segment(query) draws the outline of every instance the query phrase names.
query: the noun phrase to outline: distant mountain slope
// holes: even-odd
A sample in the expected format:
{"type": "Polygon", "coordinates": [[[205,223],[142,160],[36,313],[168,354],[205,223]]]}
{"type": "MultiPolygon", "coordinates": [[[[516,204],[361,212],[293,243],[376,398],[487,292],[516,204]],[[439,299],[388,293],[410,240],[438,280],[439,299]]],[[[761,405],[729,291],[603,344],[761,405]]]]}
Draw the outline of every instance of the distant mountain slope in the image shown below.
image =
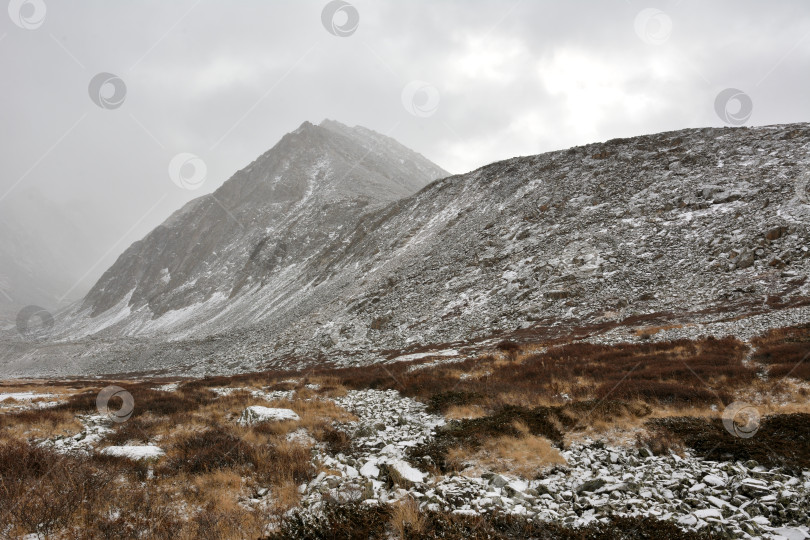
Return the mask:
{"type": "Polygon", "coordinates": [[[207,316],[214,316],[228,305],[228,299],[245,289],[276,285],[285,279],[296,281],[295,268],[321,253],[333,239],[346,235],[363,213],[414,193],[434,179],[448,175],[442,169],[391,139],[364,128],[350,128],[332,120],[317,126],[306,122],[297,130],[284,136],[279,143],[226,182],[213,193],[190,202],[139,242],[128,248],[86,296],[80,310],[67,319],[66,334],[95,332],[106,328],[108,333],[147,334],[175,329],[184,322],[183,311],[208,302],[207,316]]]}
{"type": "Polygon", "coordinates": [[[98,247],[105,235],[93,228],[99,217],[95,206],[83,201],[54,202],[49,195],[34,188],[22,188],[12,192],[11,196],[0,201],[0,326],[13,323],[19,310],[27,305],[35,304],[51,310],[55,309],[63,298],[68,303],[82,297],[98,276],[93,267],[104,250],[98,247]]]}
{"type": "MultiPolygon", "coordinates": [[[[59,353],[74,359],[77,372],[170,370],[192,373],[237,371],[310,360],[377,362],[410,347],[491,337],[519,329],[608,325],[637,318],[660,318],[688,326],[699,320],[734,320],[752,313],[763,313],[756,325],[789,324],[792,316],[774,314],[810,298],[810,195],[806,192],[810,171],[810,124],[750,128],[686,130],[612,141],[494,163],[473,172],[439,180],[401,201],[388,189],[397,182],[352,181],[341,172],[352,168],[343,152],[363,153],[355,142],[307,124],[224,186],[217,195],[246,226],[235,226],[213,200],[196,200],[123,256],[88,296],[83,307],[96,315],[69,320],[73,339],[82,334],[75,329],[109,324],[97,341],[79,341],[26,353],[42,369],[59,353]],[[357,203],[359,182],[388,194],[357,203]]],[[[383,156],[362,170],[388,171],[392,162],[383,156]]]]}

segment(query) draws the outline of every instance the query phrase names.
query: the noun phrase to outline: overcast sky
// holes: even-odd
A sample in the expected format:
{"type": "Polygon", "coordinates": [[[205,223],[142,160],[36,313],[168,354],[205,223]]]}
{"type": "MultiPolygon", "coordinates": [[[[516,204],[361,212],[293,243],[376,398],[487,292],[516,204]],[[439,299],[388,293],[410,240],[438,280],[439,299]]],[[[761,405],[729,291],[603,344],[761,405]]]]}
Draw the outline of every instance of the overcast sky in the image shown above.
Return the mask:
{"type": "Polygon", "coordinates": [[[7,16],[0,14],[0,117],[3,133],[0,209],[35,189],[55,202],[79,207],[80,226],[96,231],[85,281],[96,278],[129,244],[149,231],[185,202],[215,188],[304,121],[330,118],[390,135],[453,173],[465,172],[495,160],[565,148],[583,143],[689,127],[810,121],[810,1],[797,1],[545,2],[522,0],[433,2],[357,0],[345,5],[316,1],[246,1],[204,0],[116,2],[99,1],[11,0],[7,16]],[[171,181],[168,165],[177,154],[195,154],[207,169],[205,180],[185,189],[171,181]],[[718,111],[716,96],[729,87],[738,95],[718,111]]]}

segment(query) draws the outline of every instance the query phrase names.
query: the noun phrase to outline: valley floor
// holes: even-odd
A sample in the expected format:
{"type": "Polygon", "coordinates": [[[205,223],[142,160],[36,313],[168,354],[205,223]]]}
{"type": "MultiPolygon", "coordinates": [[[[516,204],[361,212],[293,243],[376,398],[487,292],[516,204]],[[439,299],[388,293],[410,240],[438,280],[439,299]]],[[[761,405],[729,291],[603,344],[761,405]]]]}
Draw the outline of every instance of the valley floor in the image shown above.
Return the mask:
{"type": "Polygon", "coordinates": [[[743,341],[733,337],[682,339],[601,344],[575,341],[503,342],[480,354],[459,358],[415,354],[409,361],[350,368],[315,368],[196,379],[8,381],[0,385],[0,536],[14,538],[660,538],[725,538],[810,539],[810,324],[775,329],[743,341]]]}

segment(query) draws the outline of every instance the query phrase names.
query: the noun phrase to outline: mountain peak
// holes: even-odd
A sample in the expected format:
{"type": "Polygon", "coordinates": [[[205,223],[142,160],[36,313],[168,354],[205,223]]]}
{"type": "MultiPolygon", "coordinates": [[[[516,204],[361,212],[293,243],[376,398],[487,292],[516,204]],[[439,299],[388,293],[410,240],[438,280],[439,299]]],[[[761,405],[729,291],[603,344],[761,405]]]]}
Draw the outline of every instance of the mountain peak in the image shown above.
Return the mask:
{"type": "Polygon", "coordinates": [[[104,313],[141,312],[125,325],[129,331],[137,332],[151,325],[142,321],[218,297],[227,297],[252,284],[267,282],[278,269],[304,262],[333,237],[336,231],[358,221],[363,214],[413,194],[434,180],[447,176],[446,171],[392,139],[365,128],[352,128],[328,119],[317,126],[307,121],[223,184],[214,194],[201,197],[188,204],[142,240],[133,244],[101,278],[88,294],[83,305],[90,310],[91,320],[104,313]]]}

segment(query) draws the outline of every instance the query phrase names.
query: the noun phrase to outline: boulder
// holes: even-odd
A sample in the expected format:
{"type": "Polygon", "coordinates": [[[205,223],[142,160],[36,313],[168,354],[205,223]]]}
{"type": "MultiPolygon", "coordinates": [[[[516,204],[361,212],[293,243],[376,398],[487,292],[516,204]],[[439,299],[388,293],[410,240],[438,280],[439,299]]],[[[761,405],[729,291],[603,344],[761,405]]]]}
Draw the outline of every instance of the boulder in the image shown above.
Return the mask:
{"type": "Polygon", "coordinates": [[[242,425],[249,425],[257,423],[272,421],[296,421],[301,418],[291,409],[279,408],[272,408],[260,406],[250,406],[244,410],[237,422],[242,425]]]}
{"type": "Polygon", "coordinates": [[[765,238],[769,241],[773,241],[778,239],[782,237],[787,231],[787,227],[782,226],[778,226],[770,229],[765,233],[765,238]]]}
{"type": "Polygon", "coordinates": [[[596,479],[589,480],[584,483],[577,489],[577,493],[590,492],[594,492],[606,485],[607,482],[601,478],[594,478],[596,479]]]}

